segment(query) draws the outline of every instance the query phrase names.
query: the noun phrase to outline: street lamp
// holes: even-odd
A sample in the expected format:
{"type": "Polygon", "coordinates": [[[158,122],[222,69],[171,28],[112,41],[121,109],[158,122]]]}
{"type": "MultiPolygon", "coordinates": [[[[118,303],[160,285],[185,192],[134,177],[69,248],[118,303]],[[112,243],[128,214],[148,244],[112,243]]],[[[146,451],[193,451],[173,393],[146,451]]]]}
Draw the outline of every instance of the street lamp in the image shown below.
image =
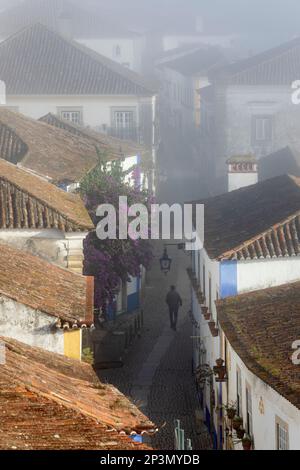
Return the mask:
{"type": "Polygon", "coordinates": [[[166,275],[167,275],[171,268],[172,259],[168,256],[167,248],[164,248],[163,256],[160,259],[160,263],[161,271],[166,275]]]}

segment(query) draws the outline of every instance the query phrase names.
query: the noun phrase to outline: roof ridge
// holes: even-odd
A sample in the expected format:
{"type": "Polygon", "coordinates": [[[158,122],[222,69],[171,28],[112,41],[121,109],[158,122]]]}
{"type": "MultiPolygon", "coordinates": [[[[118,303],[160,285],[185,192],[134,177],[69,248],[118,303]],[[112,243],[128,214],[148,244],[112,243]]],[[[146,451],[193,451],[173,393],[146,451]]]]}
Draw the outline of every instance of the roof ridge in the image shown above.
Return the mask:
{"type": "Polygon", "coordinates": [[[300,36],[275,47],[266,50],[247,58],[243,58],[224,67],[225,71],[228,70],[230,77],[237,77],[242,75],[262,65],[266,64],[271,63],[277,59],[280,58],[294,50],[300,47],[300,36]],[[274,53],[276,50],[280,51],[283,47],[287,48],[276,55],[265,59],[258,63],[252,64],[247,67],[247,66],[241,70],[234,72],[230,73],[230,69],[240,64],[241,65],[250,61],[250,60],[262,58],[273,51],[274,53]],[[292,47],[288,48],[288,44],[296,43],[292,47]]]}
{"type": "Polygon", "coordinates": [[[262,232],[239,245],[238,245],[234,248],[225,252],[220,255],[219,255],[217,259],[228,259],[229,256],[249,246],[254,242],[257,241],[266,235],[279,228],[282,227],[290,222],[297,217],[300,216],[300,209],[294,213],[281,221],[274,224],[267,229],[262,232]]]}
{"type": "MultiPolygon", "coordinates": [[[[20,191],[28,195],[38,201],[42,205],[47,207],[55,212],[61,217],[68,222],[78,227],[84,227],[83,222],[81,226],[81,224],[70,216],[65,214],[50,202],[44,200],[39,196],[30,191],[31,190],[26,189],[16,182],[11,179],[6,175],[2,175],[0,167],[0,179],[5,181],[12,185],[20,191]]],[[[17,173],[21,174],[23,173],[31,177],[36,178],[40,181],[46,186],[50,185],[50,187],[64,198],[66,199],[73,200],[74,203],[79,202],[83,205],[83,202],[79,195],[74,193],[70,193],[65,191],[49,182],[40,176],[32,173],[25,168],[15,165],[1,158],[0,159],[0,164],[9,166],[17,173]]]]}
{"type": "Polygon", "coordinates": [[[17,37],[22,35],[27,31],[33,31],[38,28],[42,31],[50,33],[56,38],[65,43],[78,50],[81,54],[88,55],[90,59],[117,74],[122,78],[129,81],[142,88],[147,92],[156,93],[154,87],[152,88],[146,79],[135,72],[127,68],[82,44],[72,39],[65,37],[47,25],[45,25],[39,21],[35,21],[6,39],[0,44],[0,51],[3,46],[12,41],[17,37]]]}

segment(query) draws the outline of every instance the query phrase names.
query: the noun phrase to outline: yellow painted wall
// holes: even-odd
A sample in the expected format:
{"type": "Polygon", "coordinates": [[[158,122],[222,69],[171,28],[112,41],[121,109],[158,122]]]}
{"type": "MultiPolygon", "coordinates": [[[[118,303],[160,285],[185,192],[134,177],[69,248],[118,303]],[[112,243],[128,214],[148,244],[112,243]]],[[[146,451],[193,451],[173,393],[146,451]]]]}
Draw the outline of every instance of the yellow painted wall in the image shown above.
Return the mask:
{"type": "Polygon", "coordinates": [[[81,334],[81,329],[76,329],[74,330],[65,331],[64,334],[64,355],[67,357],[75,359],[81,360],[81,349],[82,345],[81,334]]]}

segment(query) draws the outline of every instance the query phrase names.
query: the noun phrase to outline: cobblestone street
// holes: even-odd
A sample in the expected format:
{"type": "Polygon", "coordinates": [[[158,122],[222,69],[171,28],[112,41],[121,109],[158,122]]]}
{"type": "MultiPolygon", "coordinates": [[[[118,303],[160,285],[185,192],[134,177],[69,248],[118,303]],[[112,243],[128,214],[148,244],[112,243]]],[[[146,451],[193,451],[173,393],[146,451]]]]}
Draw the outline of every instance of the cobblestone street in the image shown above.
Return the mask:
{"type": "Polygon", "coordinates": [[[147,283],[143,306],[144,312],[144,327],[141,337],[133,343],[124,358],[124,367],[120,369],[108,370],[100,372],[101,379],[113,384],[134,401],[154,422],[159,427],[159,431],[152,443],[153,447],[163,450],[174,450],[174,420],[179,418],[185,431],[185,437],[191,439],[193,449],[197,450],[210,448],[210,440],[204,426],[196,423],[195,411],[199,407],[192,370],[192,329],[188,314],[190,307],[190,294],[186,268],[189,264],[189,256],[173,247],[168,248],[169,255],[173,259],[171,273],[165,276],[160,272],[159,259],[162,253],[162,244],[158,242],[155,246],[155,258],[152,268],[147,274],[147,283]],[[168,310],[165,301],[166,294],[171,284],[175,284],[183,300],[183,306],[180,311],[177,332],[170,330],[168,310]]]}

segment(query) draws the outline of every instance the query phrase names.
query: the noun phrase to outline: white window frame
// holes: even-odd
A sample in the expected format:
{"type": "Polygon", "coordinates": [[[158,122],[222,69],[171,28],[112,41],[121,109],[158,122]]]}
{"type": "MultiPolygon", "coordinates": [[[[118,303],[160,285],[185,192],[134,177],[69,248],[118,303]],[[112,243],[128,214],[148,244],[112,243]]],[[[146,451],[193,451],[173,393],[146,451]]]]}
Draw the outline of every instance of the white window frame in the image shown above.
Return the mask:
{"type": "Polygon", "coordinates": [[[287,423],[277,416],[276,416],[275,420],[276,432],[276,450],[289,450],[289,428],[287,423]]]}
{"type": "Polygon", "coordinates": [[[136,107],[112,107],[111,110],[111,123],[113,128],[118,129],[131,129],[136,127],[137,125],[137,111],[136,107]],[[124,114],[123,121],[123,125],[121,126],[118,125],[118,121],[116,119],[116,115],[117,113],[124,114]],[[131,113],[132,115],[132,124],[130,125],[126,125],[126,121],[125,114],[127,113],[131,113]]]}
{"type": "Polygon", "coordinates": [[[58,114],[60,118],[70,122],[78,125],[82,125],[83,121],[83,109],[80,107],[58,107],[57,110],[58,110],[58,114]],[[79,116],[79,120],[74,119],[70,119],[64,116],[64,114],[69,114],[71,115],[72,113],[80,115],[79,116]]]}

